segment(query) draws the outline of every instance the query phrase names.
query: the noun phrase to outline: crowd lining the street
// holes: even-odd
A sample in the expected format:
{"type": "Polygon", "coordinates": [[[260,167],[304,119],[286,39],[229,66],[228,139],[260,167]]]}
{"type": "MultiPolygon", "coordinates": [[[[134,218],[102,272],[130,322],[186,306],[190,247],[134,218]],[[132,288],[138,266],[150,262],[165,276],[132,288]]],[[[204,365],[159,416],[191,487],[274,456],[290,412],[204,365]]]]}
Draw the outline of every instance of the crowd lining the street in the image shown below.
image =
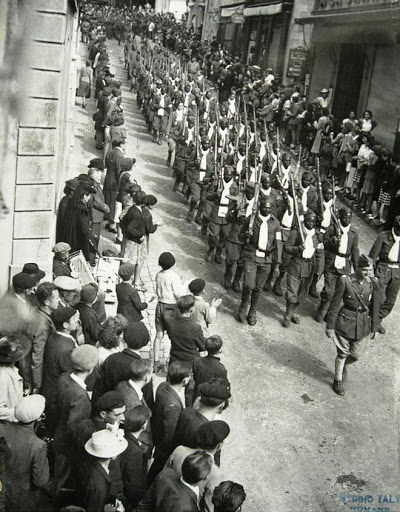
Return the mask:
{"type": "Polygon", "coordinates": [[[140,293],[146,290],[140,275],[148,256],[149,239],[161,224],[151,214],[158,202],[135,177],[135,159],[126,156],[126,141],[131,135],[125,125],[122,82],[116,79],[107,50],[107,38],[119,40],[130,90],[137,92],[137,100],[155,144],[166,147],[166,168],[172,168],[171,188],[188,203],[187,223],[198,223],[207,246],[206,262],[224,265],[223,287],[240,297],[235,320],[255,326],[262,293],[285,297],[286,307],[281,324],[286,328],[300,323],[299,304],[319,299],[315,321],[326,324],[326,334],[336,345],[334,392],[343,397],[348,367],[362,357],[375,333],[386,334],[382,321],[392,312],[400,285],[400,217],[398,196],[400,169],[392,154],[372,138],[376,123],[370,111],[338,121],[330,113],[332,89],[322,89],[321,96],[309,102],[297,85],[290,91],[280,85],[272,71],[244,65],[237,56],[232,56],[215,40],[205,42],[167,14],[156,14],[150,9],[117,9],[84,3],[80,17],[81,40],[89,45],[87,60],[80,70],[77,94],[84,109],[93,94],[98,106],[93,118],[97,155],[77,177],[68,180],[58,209],[52,283],[36,263],[27,263],[12,279],[12,287],[0,301],[0,438],[6,466],[6,510],[10,512],[45,510],[83,511],[239,512],[246,497],[243,486],[228,479],[220,467],[223,443],[230,434],[230,426],[219,418],[232,396],[226,367],[219,361],[224,340],[211,329],[222,299],[206,302],[203,296],[207,283],[199,277],[186,284],[174,270],[175,258],[170,252],[160,253],[156,285],[155,339],[151,341],[141,313],[149,307],[140,293]],[[378,234],[369,255],[361,255],[350,209],[336,206],[336,193],[347,196],[386,229],[378,234]],[[152,375],[163,369],[159,348],[166,332],[172,342],[165,380],[154,389],[152,375]],[[75,271],[69,257],[80,250],[98,283],[75,271]],[[116,276],[117,315],[106,316],[105,295],[116,276]],[[116,250],[97,251],[103,228],[115,236],[116,250]],[[139,351],[152,342],[150,359],[144,359],[139,351]]]}

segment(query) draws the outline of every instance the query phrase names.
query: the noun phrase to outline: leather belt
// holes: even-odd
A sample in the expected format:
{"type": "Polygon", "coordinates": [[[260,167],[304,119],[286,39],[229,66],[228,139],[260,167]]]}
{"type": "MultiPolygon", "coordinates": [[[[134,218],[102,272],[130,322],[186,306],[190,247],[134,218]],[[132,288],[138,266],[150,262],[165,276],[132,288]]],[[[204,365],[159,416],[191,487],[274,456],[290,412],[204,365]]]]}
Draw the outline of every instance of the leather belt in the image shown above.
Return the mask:
{"type": "Polygon", "coordinates": [[[362,307],[354,308],[344,306],[343,309],[353,312],[360,313],[364,313],[368,311],[368,310],[362,307]]]}

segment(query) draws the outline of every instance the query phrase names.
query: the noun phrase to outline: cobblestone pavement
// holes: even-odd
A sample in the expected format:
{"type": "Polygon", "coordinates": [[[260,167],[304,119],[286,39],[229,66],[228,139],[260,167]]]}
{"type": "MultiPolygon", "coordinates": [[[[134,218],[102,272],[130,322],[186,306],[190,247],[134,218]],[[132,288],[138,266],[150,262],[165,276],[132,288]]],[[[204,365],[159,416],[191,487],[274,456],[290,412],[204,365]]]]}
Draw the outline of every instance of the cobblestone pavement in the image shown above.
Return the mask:
{"type": "MultiPolygon", "coordinates": [[[[398,454],[398,424],[397,401],[399,386],[398,369],[399,303],[385,323],[388,335],[376,337],[363,360],[352,368],[344,397],[337,397],[331,389],[335,348],[325,336],[323,327],[312,319],[316,311],[317,301],[310,299],[300,307],[301,324],[284,330],[280,324],[284,310],[284,300],[267,295],[263,296],[257,327],[237,324],[233,316],[238,306],[238,296],[221,288],[223,266],[205,263],[206,244],[196,224],[188,225],[185,221],[187,210],[181,195],[172,191],[171,170],[165,166],[167,147],[153,144],[133,95],[127,90],[121,48],[112,40],[108,45],[111,55],[111,62],[118,78],[123,80],[123,104],[128,132],[127,155],[136,158],[137,179],[146,191],[157,196],[159,201],[153,212],[154,216],[166,222],[151,238],[149,261],[144,273],[147,288],[146,299],[152,294],[159,253],[171,250],[177,261],[177,272],[187,279],[202,277],[207,281],[207,299],[221,295],[224,299],[212,332],[220,333],[225,343],[222,361],[226,364],[232,385],[232,402],[221,417],[231,425],[231,433],[222,450],[222,467],[227,478],[243,483],[248,496],[244,508],[245,512],[333,512],[351,509],[342,496],[357,495],[372,495],[376,506],[379,494],[397,494],[399,489],[398,454]]],[[[76,133],[71,176],[86,171],[88,160],[97,154],[94,144],[91,116],[94,111],[93,99],[87,109],[76,107],[76,133]]],[[[359,231],[362,252],[368,251],[377,234],[362,221],[354,217],[353,223],[359,231]]],[[[154,302],[145,321],[153,328],[154,302]]],[[[103,234],[102,247],[112,244],[111,236],[103,234]]],[[[400,510],[399,505],[390,505],[386,512],[400,510]]]]}

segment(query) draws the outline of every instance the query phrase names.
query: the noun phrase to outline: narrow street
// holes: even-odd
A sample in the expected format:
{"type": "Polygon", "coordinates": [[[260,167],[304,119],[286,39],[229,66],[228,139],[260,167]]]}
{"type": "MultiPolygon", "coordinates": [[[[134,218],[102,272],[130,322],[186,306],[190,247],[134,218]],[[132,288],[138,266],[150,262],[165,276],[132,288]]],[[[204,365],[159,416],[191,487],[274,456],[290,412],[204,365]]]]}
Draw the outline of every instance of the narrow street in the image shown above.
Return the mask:
{"type": "MultiPolygon", "coordinates": [[[[206,246],[198,225],[186,223],[187,206],[181,194],[173,192],[172,170],[165,165],[168,148],[154,144],[136,104],[136,95],[128,91],[123,61],[123,48],[112,39],[107,44],[117,79],[123,81],[123,108],[128,131],[127,156],[136,158],[137,181],[147,193],[154,194],[159,200],[152,214],[165,223],[151,238],[150,256],[145,281],[152,283],[158,269],[157,262],[160,252],[170,251],[175,255],[177,272],[189,280],[199,276],[207,281],[206,299],[222,296],[222,305],[212,331],[221,335],[224,343],[222,360],[227,368],[232,387],[232,399],[229,407],[221,416],[231,426],[231,432],[222,450],[222,467],[227,479],[242,483],[247,493],[247,499],[243,510],[247,512],[312,512],[349,510],[349,504],[343,504],[341,496],[355,494],[369,495],[388,494],[395,495],[399,490],[397,395],[399,391],[399,359],[398,334],[399,302],[385,324],[388,333],[384,336],[377,334],[364,359],[352,367],[345,397],[336,396],[332,390],[335,350],[334,343],[325,336],[324,327],[314,321],[318,300],[309,298],[300,308],[301,324],[284,329],[281,324],[284,308],[284,299],[264,294],[256,328],[240,324],[233,318],[239,303],[237,294],[225,291],[222,285],[223,266],[205,262],[206,246]]],[[[95,148],[92,116],[96,107],[92,98],[86,110],[75,105],[75,139],[69,178],[86,171],[89,160],[99,155],[95,148]]],[[[377,233],[360,220],[352,219],[359,231],[361,252],[368,252],[377,233]]],[[[100,250],[112,243],[110,235],[103,235],[100,250]]],[[[399,505],[390,505],[390,512],[400,510],[399,505]]],[[[86,57],[81,46],[81,58],[86,57]]],[[[154,291],[148,286],[149,296],[154,291]]]]}

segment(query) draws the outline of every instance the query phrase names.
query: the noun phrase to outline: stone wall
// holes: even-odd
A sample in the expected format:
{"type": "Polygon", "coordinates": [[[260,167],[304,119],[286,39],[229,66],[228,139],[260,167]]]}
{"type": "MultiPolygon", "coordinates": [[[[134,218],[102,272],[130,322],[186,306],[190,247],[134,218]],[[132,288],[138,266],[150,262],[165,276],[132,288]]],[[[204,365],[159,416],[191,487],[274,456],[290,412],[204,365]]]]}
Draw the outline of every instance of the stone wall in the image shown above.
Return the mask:
{"type": "Polygon", "coordinates": [[[9,277],[20,269],[23,262],[34,261],[51,276],[52,247],[54,240],[55,213],[67,172],[67,153],[72,140],[72,121],[70,117],[74,100],[75,82],[75,52],[77,28],[77,12],[75,0],[31,0],[25,3],[25,11],[18,13],[20,19],[28,20],[26,26],[33,29],[23,38],[24,48],[24,65],[20,72],[20,86],[18,97],[20,108],[8,130],[9,143],[2,161],[7,163],[3,191],[10,206],[11,214],[4,220],[9,237],[1,242],[5,250],[1,262],[6,264],[8,276],[4,270],[0,277],[0,292],[3,293],[8,286],[9,277]]]}

